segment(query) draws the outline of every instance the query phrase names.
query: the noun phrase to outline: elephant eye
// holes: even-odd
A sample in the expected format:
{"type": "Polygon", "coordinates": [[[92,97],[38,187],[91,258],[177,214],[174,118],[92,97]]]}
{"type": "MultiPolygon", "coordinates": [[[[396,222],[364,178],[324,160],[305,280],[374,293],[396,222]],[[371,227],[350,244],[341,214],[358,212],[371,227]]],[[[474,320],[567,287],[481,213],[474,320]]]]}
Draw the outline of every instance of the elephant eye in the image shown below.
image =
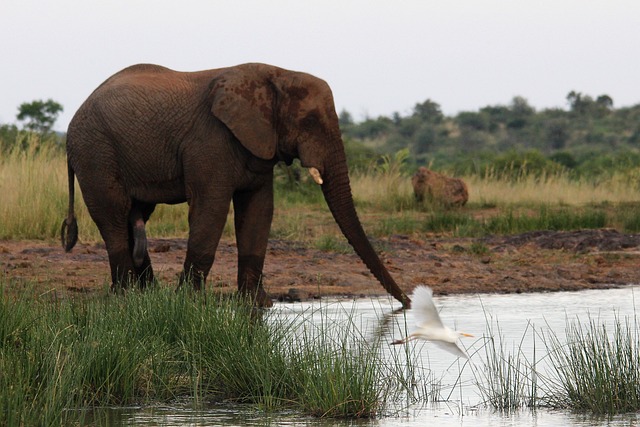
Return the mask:
{"type": "Polygon", "coordinates": [[[316,110],[312,111],[303,118],[300,123],[301,128],[308,131],[316,129],[320,126],[320,119],[318,114],[316,110]]]}

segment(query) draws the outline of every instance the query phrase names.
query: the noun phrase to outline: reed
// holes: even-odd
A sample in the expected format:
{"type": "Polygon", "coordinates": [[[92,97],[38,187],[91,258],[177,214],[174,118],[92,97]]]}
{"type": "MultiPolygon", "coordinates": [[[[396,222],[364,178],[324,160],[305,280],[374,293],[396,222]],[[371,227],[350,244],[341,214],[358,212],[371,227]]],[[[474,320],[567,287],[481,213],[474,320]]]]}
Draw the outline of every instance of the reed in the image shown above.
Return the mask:
{"type": "MultiPolygon", "coordinates": [[[[528,325],[522,336],[519,345],[510,351],[505,346],[498,321],[493,322],[490,316],[486,316],[487,334],[483,347],[484,351],[484,360],[482,366],[473,370],[477,385],[485,404],[496,410],[508,412],[524,407],[536,407],[538,403],[538,386],[536,370],[536,361],[530,362],[522,350],[523,343],[528,334],[530,325],[528,325]]],[[[535,349],[535,331],[533,331],[534,347],[535,349]]]]}
{"type": "Polygon", "coordinates": [[[237,297],[195,294],[187,291],[175,293],[169,286],[143,292],[131,291],[124,295],[58,301],[54,295],[40,295],[8,293],[6,280],[2,285],[0,309],[0,401],[5,425],[43,425],[77,423],[87,414],[86,408],[164,402],[185,398],[197,407],[211,401],[230,401],[248,403],[267,411],[287,409],[322,417],[363,418],[380,416],[396,394],[397,384],[409,382],[396,376],[403,372],[383,358],[379,342],[368,343],[355,328],[330,324],[326,313],[324,323],[313,324],[310,319],[318,313],[304,313],[292,322],[272,311],[262,314],[256,313],[249,302],[237,297]]]}
{"type": "Polygon", "coordinates": [[[568,321],[563,339],[551,330],[541,334],[532,329],[534,349],[533,360],[529,360],[523,349],[523,343],[528,331],[524,332],[521,341],[510,351],[504,348],[498,322],[487,322],[488,335],[483,346],[485,356],[482,364],[474,367],[473,371],[479,391],[488,406],[499,411],[512,411],[524,407],[536,408],[551,407],[558,409],[567,409],[577,412],[611,416],[620,413],[637,412],[640,408],[640,336],[637,317],[622,319],[617,318],[611,328],[590,316],[586,323],[579,320],[568,321]],[[537,336],[542,338],[543,358],[537,358],[535,345],[537,336]],[[545,368],[544,374],[540,374],[539,368],[542,361],[545,368]]]}
{"type": "Polygon", "coordinates": [[[556,407],[568,408],[576,411],[610,415],[627,412],[637,412],[640,408],[640,336],[637,318],[616,319],[611,330],[605,325],[590,317],[586,324],[577,321],[567,322],[566,335],[566,344],[562,343],[558,336],[552,332],[546,338],[553,366],[551,380],[552,391],[549,395],[549,404],[556,407]]]}
{"type": "Polygon", "coordinates": [[[394,390],[389,382],[384,381],[390,377],[390,370],[380,351],[380,339],[369,343],[360,333],[358,328],[352,321],[355,313],[351,313],[346,322],[335,322],[324,308],[314,314],[321,319],[315,324],[304,323],[298,330],[299,344],[293,356],[294,376],[298,378],[301,403],[313,415],[324,417],[345,418],[351,417],[368,418],[379,416],[385,409],[394,390]]]}

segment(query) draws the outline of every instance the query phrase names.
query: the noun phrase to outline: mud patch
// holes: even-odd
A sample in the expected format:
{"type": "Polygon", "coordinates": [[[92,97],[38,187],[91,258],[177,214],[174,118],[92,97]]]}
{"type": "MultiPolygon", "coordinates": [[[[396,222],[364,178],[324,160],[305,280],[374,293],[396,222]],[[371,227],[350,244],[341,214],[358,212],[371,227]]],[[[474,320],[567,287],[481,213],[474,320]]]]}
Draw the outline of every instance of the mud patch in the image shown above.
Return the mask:
{"type": "MultiPolygon", "coordinates": [[[[640,234],[625,234],[609,229],[564,232],[539,231],[510,236],[498,236],[479,239],[461,239],[442,237],[393,235],[373,242],[387,268],[406,293],[421,283],[431,286],[436,294],[538,292],[610,287],[640,283],[640,234]]],[[[264,287],[275,300],[292,301],[330,296],[359,297],[384,295],[385,291],[354,253],[325,252],[294,241],[275,239],[270,241],[264,268],[264,287]]],[[[78,244],[71,253],[65,253],[57,242],[27,241],[2,241],[0,245],[0,274],[7,278],[11,287],[23,288],[27,282],[38,292],[53,292],[60,295],[96,295],[108,291],[109,271],[106,251],[103,244],[78,244]]],[[[186,249],[186,239],[149,239],[150,254],[157,277],[169,286],[174,286],[184,260],[186,249]]],[[[209,285],[223,292],[231,292],[235,289],[237,254],[234,240],[223,239],[219,245],[215,263],[209,277],[209,285]]]]}

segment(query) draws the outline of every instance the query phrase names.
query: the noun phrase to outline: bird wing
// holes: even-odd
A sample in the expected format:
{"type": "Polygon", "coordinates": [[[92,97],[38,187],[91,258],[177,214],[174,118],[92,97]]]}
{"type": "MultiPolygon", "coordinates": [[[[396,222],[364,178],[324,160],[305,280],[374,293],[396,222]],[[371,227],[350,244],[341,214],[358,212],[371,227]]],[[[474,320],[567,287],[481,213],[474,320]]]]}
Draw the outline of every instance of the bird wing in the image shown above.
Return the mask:
{"type": "Polygon", "coordinates": [[[459,357],[468,358],[467,354],[457,343],[453,343],[442,341],[430,341],[435,345],[442,349],[447,351],[459,357]]]}
{"type": "Polygon", "coordinates": [[[432,289],[426,286],[421,286],[414,288],[412,299],[412,311],[417,321],[419,327],[431,327],[442,328],[443,325],[432,299],[432,289]]]}

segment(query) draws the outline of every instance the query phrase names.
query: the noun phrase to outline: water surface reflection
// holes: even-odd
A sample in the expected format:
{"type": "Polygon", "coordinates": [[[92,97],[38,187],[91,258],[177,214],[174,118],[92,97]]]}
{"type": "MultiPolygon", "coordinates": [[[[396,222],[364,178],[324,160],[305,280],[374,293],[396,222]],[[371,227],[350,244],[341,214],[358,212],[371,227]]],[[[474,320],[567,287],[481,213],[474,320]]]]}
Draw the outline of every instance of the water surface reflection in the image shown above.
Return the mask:
{"type": "MultiPolygon", "coordinates": [[[[194,410],[183,407],[122,408],[97,411],[95,416],[101,425],[172,426],[202,426],[206,425],[243,426],[285,425],[296,426],[419,426],[428,425],[451,426],[586,426],[633,426],[640,421],[639,414],[623,415],[608,419],[572,414],[566,411],[522,410],[508,415],[483,408],[472,368],[464,360],[456,359],[446,352],[428,343],[410,343],[413,360],[433,378],[437,379],[441,388],[439,396],[447,402],[421,402],[400,409],[392,416],[372,421],[349,421],[321,420],[289,414],[266,414],[247,407],[222,405],[202,410],[194,410]]],[[[496,295],[490,294],[434,297],[444,324],[474,334],[478,339],[463,342],[476,368],[482,368],[483,346],[488,336],[499,334],[506,349],[514,349],[514,354],[521,352],[529,360],[544,360],[545,349],[539,334],[551,331],[562,340],[568,320],[587,323],[591,319],[597,319],[599,323],[611,324],[618,318],[633,317],[636,312],[636,295],[640,295],[640,286],[630,286],[616,289],[550,293],[496,295]]],[[[367,340],[378,337],[389,342],[407,334],[414,324],[411,312],[391,314],[399,306],[387,297],[350,301],[321,301],[287,304],[276,304],[271,315],[295,321],[311,319],[326,326],[327,321],[342,327],[358,327],[367,340]]],[[[402,346],[388,346],[390,354],[396,348],[402,346]]]]}

